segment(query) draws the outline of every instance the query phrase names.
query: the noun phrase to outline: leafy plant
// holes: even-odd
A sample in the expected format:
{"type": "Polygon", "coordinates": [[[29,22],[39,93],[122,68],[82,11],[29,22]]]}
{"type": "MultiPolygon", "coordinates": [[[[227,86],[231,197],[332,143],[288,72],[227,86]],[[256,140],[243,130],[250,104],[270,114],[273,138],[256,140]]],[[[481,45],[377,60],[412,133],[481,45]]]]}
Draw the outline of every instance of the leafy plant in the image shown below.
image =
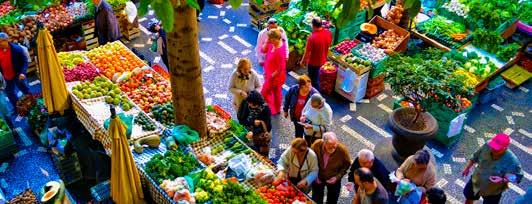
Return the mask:
{"type": "Polygon", "coordinates": [[[473,45],[474,45],[478,48],[484,49],[485,50],[491,53],[495,53],[498,47],[504,40],[497,31],[491,31],[484,29],[478,29],[474,31],[473,36],[473,45]]]}
{"type": "Polygon", "coordinates": [[[468,16],[466,19],[467,23],[475,28],[482,28],[490,30],[494,30],[507,21],[512,19],[517,18],[522,15],[521,11],[525,11],[519,8],[521,5],[520,0],[470,0],[466,3],[469,8],[468,16]]]}
{"type": "Polygon", "coordinates": [[[497,58],[503,61],[507,61],[514,57],[517,52],[521,47],[522,46],[515,42],[507,45],[500,45],[497,50],[498,50],[496,53],[497,58]]]}
{"type": "Polygon", "coordinates": [[[396,54],[392,55],[383,62],[383,66],[387,67],[386,74],[386,82],[389,83],[393,92],[403,97],[404,100],[412,104],[416,111],[416,115],[411,124],[417,123],[421,112],[426,112],[426,107],[435,102],[442,103],[449,107],[453,108],[461,106],[460,98],[469,96],[472,90],[464,86],[464,82],[450,77],[452,72],[458,65],[456,61],[445,58],[443,52],[434,48],[430,48],[413,55],[406,55],[396,54]]]}

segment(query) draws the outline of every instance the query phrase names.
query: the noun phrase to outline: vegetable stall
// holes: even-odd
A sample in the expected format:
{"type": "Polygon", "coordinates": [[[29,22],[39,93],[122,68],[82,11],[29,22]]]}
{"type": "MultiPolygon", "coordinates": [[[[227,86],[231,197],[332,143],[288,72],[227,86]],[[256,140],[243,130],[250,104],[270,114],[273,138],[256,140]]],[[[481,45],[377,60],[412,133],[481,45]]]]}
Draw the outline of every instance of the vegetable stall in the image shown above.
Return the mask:
{"type": "Polygon", "coordinates": [[[128,140],[132,147],[133,156],[142,179],[142,183],[146,186],[153,199],[158,203],[175,203],[194,200],[198,203],[225,203],[229,200],[241,199],[244,203],[267,203],[273,200],[272,194],[286,190],[285,196],[275,199],[285,199],[291,201],[311,202],[309,198],[288,183],[272,184],[276,168],[270,160],[261,156],[248,146],[250,142],[247,137],[248,131],[219,106],[215,105],[207,107],[207,118],[208,134],[207,138],[199,138],[198,133],[187,126],[174,124],[173,106],[169,103],[171,95],[168,78],[163,77],[166,73],[149,67],[145,64],[120,42],[116,41],[87,51],[62,52],[58,54],[65,76],[75,112],[78,118],[95,140],[101,141],[107,154],[111,154],[111,140],[107,135],[109,108],[114,105],[118,117],[126,124],[128,140]]]}

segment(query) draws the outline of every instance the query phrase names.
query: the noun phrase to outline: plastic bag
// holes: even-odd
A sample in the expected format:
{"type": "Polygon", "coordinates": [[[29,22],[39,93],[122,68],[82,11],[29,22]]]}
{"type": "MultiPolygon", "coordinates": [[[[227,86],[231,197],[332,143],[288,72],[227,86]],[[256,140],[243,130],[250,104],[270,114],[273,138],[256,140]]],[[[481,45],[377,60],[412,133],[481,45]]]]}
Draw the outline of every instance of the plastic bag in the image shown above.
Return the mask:
{"type": "MultiPolygon", "coordinates": [[[[127,139],[130,139],[131,133],[132,135],[133,121],[133,116],[124,114],[125,113],[118,113],[117,115],[125,126],[126,126],[126,135],[127,139]]],[[[104,127],[107,131],[109,129],[110,121],[111,118],[108,119],[104,121],[104,127]]]]}
{"type": "Polygon", "coordinates": [[[183,145],[188,145],[194,142],[200,141],[200,139],[199,135],[197,131],[191,129],[189,126],[185,125],[179,125],[172,128],[172,134],[174,138],[178,142],[183,145]]]}
{"type": "Polygon", "coordinates": [[[344,73],[344,79],[341,85],[341,89],[345,92],[347,93],[351,93],[353,90],[355,86],[356,73],[355,73],[350,69],[346,69],[344,73]]]}

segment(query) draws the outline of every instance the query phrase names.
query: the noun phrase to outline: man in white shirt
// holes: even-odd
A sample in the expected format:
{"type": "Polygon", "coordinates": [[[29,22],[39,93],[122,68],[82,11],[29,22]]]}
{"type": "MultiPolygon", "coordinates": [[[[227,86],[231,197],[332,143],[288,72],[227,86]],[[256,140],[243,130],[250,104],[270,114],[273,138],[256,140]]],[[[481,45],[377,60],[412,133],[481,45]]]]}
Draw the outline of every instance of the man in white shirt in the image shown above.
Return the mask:
{"type": "Polygon", "coordinates": [[[281,36],[283,41],[286,45],[286,59],[288,59],[289,51],[288,41],[286,33],[283,28],[278,26],[277,24],[277,20],[274,18],[269,18],[267,24],[266,28],[259,32],[257,42],[257,44],[255,48],[256,54],[256,56],[261,67],[262,66],[263,66],[265,59],[266,55],[261,50],[268,40],[268,38],[267,34],[270,29],[274,29],[276,28],[281,30],[281,36]]]}

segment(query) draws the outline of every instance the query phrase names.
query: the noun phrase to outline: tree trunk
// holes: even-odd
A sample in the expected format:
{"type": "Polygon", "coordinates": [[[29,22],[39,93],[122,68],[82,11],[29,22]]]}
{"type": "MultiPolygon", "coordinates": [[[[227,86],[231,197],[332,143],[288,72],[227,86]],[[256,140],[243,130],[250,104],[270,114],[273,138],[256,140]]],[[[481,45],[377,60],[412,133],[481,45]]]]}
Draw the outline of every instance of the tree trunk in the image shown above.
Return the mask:
{"type": "Polygon", "coordinates": [[[196,14],[196,10],[190,6],[186,6],[185,0],[179,0],[182,6],[174,6],[174,31],[167,34],[167,39],[169,62],[169,68],[172,91],[172,99],[176,124],[184,124],[189,126],[198,132],[203,139],[206,136],[207,132],[205,106],[203,89],[201,68],[199,51],[198,30],[198,26],[196,14]]]}

